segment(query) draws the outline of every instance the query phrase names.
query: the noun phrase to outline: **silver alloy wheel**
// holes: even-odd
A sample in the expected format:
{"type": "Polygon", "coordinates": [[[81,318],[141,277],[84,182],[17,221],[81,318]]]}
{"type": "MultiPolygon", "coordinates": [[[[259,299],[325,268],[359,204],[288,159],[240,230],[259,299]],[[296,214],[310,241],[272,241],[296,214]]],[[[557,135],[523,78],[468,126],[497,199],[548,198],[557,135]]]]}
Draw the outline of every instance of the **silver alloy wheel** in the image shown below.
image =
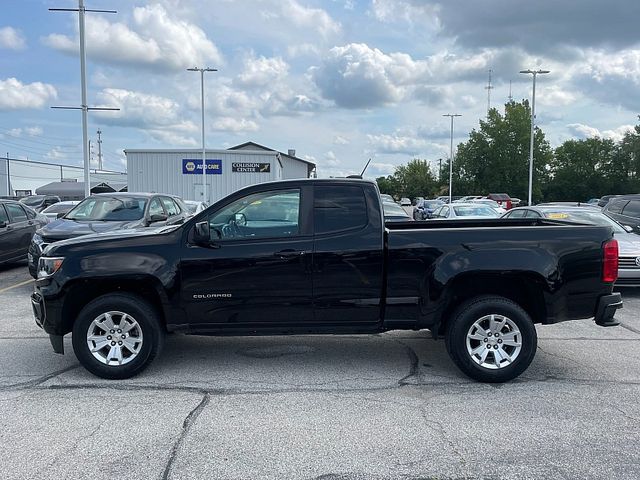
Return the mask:
{"type": "Polygon", "coordinates": [[[143,340],[142,330],[136,320],[128,314],[118,311],[108,311],[95,318],[87,330],[87,344],[90,351],[97,360],[106,365],[113,366],[119,366],[131,362],[138,354],[142,348],[143,340]]]}
{"type": "Polygon", "coordinates": [[[497,314],[492,314],[480,317],[470,328],[466,337],[467,351],[475,363],[487,369],[498,369],[506,367],[515,361],[522,349],[522,335],[516,324],[510,318],[497,314]]]}

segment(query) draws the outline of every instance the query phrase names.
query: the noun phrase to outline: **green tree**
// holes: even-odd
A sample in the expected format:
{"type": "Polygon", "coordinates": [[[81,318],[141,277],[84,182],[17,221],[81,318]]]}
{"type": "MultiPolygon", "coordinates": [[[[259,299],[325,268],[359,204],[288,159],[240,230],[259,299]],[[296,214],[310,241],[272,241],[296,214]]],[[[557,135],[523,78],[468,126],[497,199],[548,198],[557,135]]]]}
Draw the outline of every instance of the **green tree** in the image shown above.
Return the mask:
{"type": "MultiPolygon", "coordinates": [[[[528,194],[529,149],[530,137],[530,108],[526,100],[521,103],[512,101],[506,104],[504,116],[496,109],[491,109],[486,120],[480,120],[480,127],[470,133],[469,140],[458,145],[457,154],[454,160],[454,195],[471,194],[483,194],[505,192],[514,197],[526,199],[528,194]]],[[[534,202],[542,199],[543,186],[548,182],[552,150],[542,130],[536,127],[534,135],[534,167],[533,190],[534,202]]]]}
{"type": "Polygon", "coordinates": [[[380,192],[389,194],[397,198],[403,197],[414,198],[419,196],[428,197],[432,196],[437,192],[438,188],[437,182],[428,160],[414,159],[405,165],[401,165],[396,168],[393,175],[376,178],[380,192]]]}

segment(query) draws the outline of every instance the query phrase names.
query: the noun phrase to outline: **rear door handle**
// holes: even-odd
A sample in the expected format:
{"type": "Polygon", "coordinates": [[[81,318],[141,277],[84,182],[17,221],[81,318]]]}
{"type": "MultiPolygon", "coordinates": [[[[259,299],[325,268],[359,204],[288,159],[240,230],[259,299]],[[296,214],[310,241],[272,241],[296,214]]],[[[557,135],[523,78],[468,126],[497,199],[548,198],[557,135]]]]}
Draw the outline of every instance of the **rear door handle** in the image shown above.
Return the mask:
{"type": "Polygon", "coordinates": [[[306,253],[303,251],[299,251],[291,249],[286,249],[278,252],[274,253],[274,256],[281,258],[291,258],[300,257],[304,255],[306,253]]]}

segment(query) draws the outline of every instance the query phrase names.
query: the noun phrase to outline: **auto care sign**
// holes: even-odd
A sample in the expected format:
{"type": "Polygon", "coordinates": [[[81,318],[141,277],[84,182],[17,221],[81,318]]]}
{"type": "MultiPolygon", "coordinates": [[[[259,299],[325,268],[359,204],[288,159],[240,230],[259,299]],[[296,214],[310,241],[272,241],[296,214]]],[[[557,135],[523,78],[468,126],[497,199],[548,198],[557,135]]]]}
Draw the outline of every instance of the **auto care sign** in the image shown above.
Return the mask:
{"type": "Polygon", "coordinates": [[[232,172],[249,173],[270,173],[271,163],[260,163],[238,162],[232,162],[232,172]]]}
{"type": "MultiPolygon", "coordinates": [[[[202,159],[182,159],[182,174],[198,174],[202,175],[202,159]]],[[[215,174],[222,174],[222,159],[206,159],[206,175],[215,174]]]]}

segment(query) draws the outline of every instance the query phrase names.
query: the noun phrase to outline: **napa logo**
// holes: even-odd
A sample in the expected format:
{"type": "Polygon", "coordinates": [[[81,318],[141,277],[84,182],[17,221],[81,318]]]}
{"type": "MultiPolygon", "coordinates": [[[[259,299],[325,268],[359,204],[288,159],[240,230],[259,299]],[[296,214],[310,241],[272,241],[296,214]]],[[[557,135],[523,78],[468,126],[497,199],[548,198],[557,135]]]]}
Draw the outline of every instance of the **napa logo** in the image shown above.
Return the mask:
{"type": "MultiPolygon", "coordinates": [[[[202,159],[182,159],[182,174],[198,174],[202,175],[202,159]]],[[[206,171],[207,175],[218,174],[222,174],[222,159],[206,159],[206,171]]]]}

